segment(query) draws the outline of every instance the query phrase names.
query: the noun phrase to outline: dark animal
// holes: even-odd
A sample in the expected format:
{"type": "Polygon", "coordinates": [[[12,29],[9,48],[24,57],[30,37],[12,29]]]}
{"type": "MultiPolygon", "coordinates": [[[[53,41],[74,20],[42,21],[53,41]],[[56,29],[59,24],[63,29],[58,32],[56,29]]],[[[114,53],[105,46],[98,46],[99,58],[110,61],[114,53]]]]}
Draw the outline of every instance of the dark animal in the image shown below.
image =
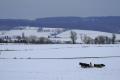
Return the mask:
{"type": "Polygon", "coordinates": [[[89,64],[85,63],[79,63],[79,66],[80,64],[82,68],[88,68],[93,67],[89,64]]]}
{"type": "Polygon", "coordinates": [[[99,68],[105,67],[105,65],[103,64],[94,64],[94,67],[99,68]]]}

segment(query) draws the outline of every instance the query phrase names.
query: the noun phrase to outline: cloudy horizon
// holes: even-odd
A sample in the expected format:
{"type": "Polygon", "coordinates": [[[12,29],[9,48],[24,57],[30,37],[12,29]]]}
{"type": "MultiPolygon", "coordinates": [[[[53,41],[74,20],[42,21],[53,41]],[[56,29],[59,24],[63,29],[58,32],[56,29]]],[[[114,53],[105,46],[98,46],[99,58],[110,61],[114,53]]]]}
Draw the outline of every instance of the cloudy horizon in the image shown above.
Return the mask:
{"type": "Polygon", "coordinates": [[[0,19],[6,19],[10,18],[15,19],[32,19],[48,17],[64,17],[69,16],[82,17],[99,16],[120,16],[120,8],[119,10],[120,4],[120,0],[0,0],[0,19]]]}

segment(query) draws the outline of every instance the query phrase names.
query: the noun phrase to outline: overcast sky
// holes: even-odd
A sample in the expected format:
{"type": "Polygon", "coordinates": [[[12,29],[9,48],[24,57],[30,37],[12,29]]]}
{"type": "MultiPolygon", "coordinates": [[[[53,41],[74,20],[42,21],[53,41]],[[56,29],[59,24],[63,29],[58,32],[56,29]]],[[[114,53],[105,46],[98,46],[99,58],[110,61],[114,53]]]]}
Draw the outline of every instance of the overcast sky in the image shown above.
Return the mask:
{"type": "Polygon", "coordinates": [[[120,16],[120,0],[0,0],[0,18],[8,18],[31,19],[47,17],[51,17],[68,16],[76,16],[80,17],[93,16],[120,16]]]}

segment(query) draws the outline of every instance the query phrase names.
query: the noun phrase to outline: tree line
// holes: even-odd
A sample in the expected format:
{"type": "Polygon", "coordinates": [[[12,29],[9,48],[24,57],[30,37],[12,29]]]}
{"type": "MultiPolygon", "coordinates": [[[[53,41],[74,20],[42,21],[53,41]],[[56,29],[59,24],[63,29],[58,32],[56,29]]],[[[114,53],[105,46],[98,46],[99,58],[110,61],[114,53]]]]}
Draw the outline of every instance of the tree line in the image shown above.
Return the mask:
{"type": "MultiPolygon", "coordinates": [[[[110,37],[102,35],[95,37],[94,39],[89,36],[85,35],[83,36],[85,37],[81,37],[82,42],[85,44],[115,44],[116,42],[116,35],[114,34],[112,34],[112,37],[110,37]]],[[[77,37],[77,33],[73,31],[71,31],[71,37],[70,37],[73,44],[76,44],[77,37]]]]}
{"type": "MultiPolygon", "coordinates": [[[[72,31],[70,33],[70,37],[71,41],[63,41],[65,42],[51,40],[49,36],[47,37],[40,37],[32,36],[32,35],[28,37],[25,36],[24,33],[20,36],[16,36],[15,38],[12,38],[8,36],[0,37],[0,43],[19,43],[34,44],[63,44],[61,43],[70,44],[77,44],[76,40],[78,39],[77,34],[76,32],[72,31]]],[[[89,36],[85,35],[81,37],[80,38],[82,42],[82,44],[115,44],[116,42],[116,35],[114,34],[112,34],[112,37],[105,36],[101,35],[94,38],[94,39],[89,36]]]]}

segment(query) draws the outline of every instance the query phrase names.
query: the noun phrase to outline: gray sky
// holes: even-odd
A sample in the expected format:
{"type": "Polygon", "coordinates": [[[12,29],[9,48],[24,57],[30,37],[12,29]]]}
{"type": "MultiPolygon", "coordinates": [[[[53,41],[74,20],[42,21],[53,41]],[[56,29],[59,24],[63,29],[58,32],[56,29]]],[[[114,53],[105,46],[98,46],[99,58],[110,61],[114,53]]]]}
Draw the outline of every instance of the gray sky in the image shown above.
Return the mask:
{"type": "Polygon", "coordinates": [[[27,19],[31,19],[47,17],[51,17],[68,16],[76,16],[80,17],[93,16],[120,16],[120,0],[0,0],[0,18],[12,18],[27,19]]]}

